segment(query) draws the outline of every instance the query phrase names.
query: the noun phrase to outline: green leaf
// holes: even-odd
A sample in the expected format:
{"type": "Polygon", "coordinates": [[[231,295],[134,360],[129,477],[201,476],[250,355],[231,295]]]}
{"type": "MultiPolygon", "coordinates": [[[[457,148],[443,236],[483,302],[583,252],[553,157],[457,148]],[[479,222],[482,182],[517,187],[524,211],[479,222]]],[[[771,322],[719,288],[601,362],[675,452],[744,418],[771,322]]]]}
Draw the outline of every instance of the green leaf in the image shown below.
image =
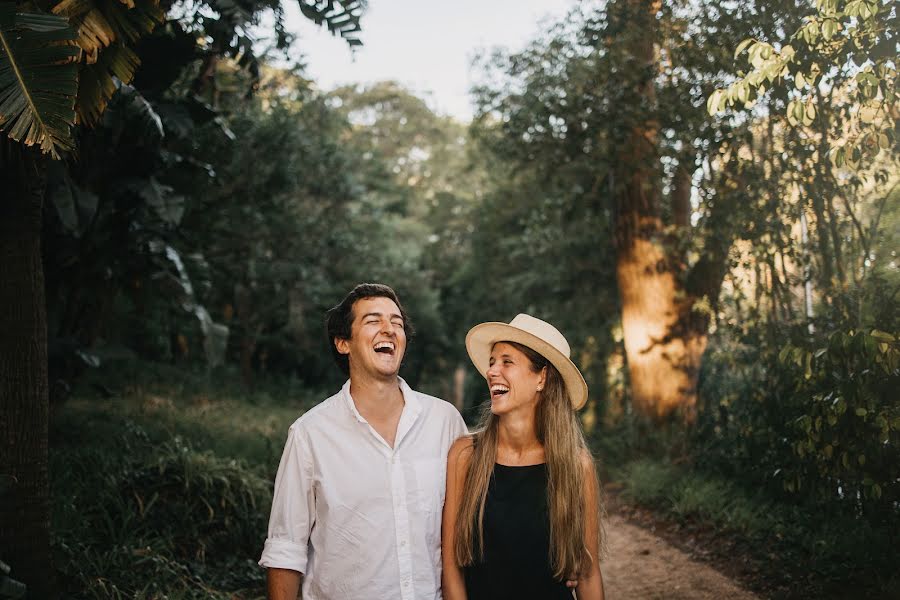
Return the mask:
{"type": "Polygon", "coordinates": [[[734,53],[735,60],[750,44],[754,42],[753,38],[747,38],[740,43],[737,47],[734,53]]]}
{"type": "Polygon", "coordinates": [[[77,237],[81,237],[94,220],[99,204],[99,198],[94,194],[80,188],[74,184],[68,175],[65,164],[61,161],[55,161],[50,164],[48,171],[48,184],[45,198],[55,210],[64,228],[70,233],[77,237]]]}
{"type": "Polygon", "coordinates": [[[110,99],[118,88],[117,79],[123,83],[130,82],[140,62],[136,54],[126,46],[116,43],[100,53],[97,63],[83,65],[81,70],[79,94],[77,100],[77,109],[79,121],[89,125],[94,125],[98,122],[110,99]]]}
{"type": "Polygon", "coordinates": [[[803,117],[803,123],[806,125],[810,125],[814,122],[816,115],[816,110],[815,105],[811,102],[807,102],[804,108],[803,117]]]}
{"type": "Polygon", "coordinates": [[[835,166],[839,168],[844,166],[845,162],[845,156],[846,152],[843,147],[838,147],[832,154],[832,159],[835,166]]]}
{"type": "Polygon", "coordinates": [[[867,409],[863,407],[860,407],[855,410],[855,414],[860,417],[865,417],[868,413],[867,409]]]}
{"type": "Polygon", "coordinates": [[[184,197],[179,195],[172,195],[173,187],[159,183],[155,178],[151,177],[151,179],[138,181],[129,186],[150,206],[161,220],[172,225],[178,225],[184,213],[185,207],[184,197]]]}
{"type": "Polygon", "coordinates": [[[81,52],[77,46],[67,43],[75,39],[75,33],[65,19],[51,15],[24,13],[15,13],[15,3],[3,1],[0,5],[0,102],[0,129],[8,132],[9,137],[26,145],[39,145],[42,151],[59,159],[59,151],[72,149],[74,144],[70,129],[75,120],[74,103],[77,91],[77,60],[81,52]]]}
{"type": "Polygon", "coordinates": [[[807,83],[803,74],[803,73],[798,71],[795,76],[795,84],[798,89],[804,88],[807,83]]]}
{"type": "Polygon", "coordinates": [[[873,329],[869,336],[877,340],[887,342],[891,342],[895,341],[895,337],[889,333],[877,329],[873,329]]]}
{"type": "Polygon", "coordinates": [[[749,85],[744,81],[737,84],[736,89],[736,100],[742,103],[746,104],[749,98],[749,85]]]}
{"type": "Polygon", "coordinates": [[[709,115],[715,115],[719,110],[718,106],[721,98],[724,93],[724,91],[720,89],[715,89],[710,95],[707,102],[707,110],[709,115]]]}

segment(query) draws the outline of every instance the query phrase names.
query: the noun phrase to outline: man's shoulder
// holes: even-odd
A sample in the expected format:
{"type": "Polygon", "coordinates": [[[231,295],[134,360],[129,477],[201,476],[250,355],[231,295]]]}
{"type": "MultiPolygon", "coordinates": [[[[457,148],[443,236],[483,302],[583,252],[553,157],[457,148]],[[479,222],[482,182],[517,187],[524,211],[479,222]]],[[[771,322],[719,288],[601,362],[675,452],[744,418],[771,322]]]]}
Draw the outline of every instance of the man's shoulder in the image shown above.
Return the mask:
{"type": "Polygon", "coordinates": [[[340,396],[341,392],[339,391],[308,410],[297,418],[292,424],[290,429],[295,431],[314,430],[327,425],[335,419],[339,406],[340,396]]]}
{"type": "Polygon", "coordinates": [[[454,420],[461,419],[460,413],[454,405],[442,399],[416,390],[412,390],[422,406],[426,410],[442,419],[454,420]]]}

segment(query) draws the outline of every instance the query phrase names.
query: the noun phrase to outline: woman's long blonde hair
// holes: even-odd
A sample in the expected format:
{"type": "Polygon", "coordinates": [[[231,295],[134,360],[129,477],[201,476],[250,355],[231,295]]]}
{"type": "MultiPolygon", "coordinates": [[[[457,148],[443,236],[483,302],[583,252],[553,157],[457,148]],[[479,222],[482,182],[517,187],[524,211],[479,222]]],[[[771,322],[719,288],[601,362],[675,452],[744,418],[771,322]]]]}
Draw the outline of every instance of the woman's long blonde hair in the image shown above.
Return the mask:
{"type": "MultiPolygon", "coordinates": [[[[548,485],[547,493],[550,533],[549,559],[554,576],[560,580],[588,571],[591,561],[599,559],[588,554],[585,536],[585,520],[584,485],[597,485],[595,470],[591,470],[594,481],[586,481],[581,458],[587,447],[582,430],[560,374],[556,368],[540,354],[525,346],[512,342],[503,342],[511,345],[525,354],[534,373],[546,367],[547,371],[543,390],[536,409],[535,421],[537,438],[545,450],[548,485]]],[[[464,489],[456,522],[455,553],[458,565],[471,565],[483,557],[483,522],[486,498],[497,455],[499,418],[492,413],[487,403],[476,431],[473,435],[472,453],[465,478],[464,489]]]]}

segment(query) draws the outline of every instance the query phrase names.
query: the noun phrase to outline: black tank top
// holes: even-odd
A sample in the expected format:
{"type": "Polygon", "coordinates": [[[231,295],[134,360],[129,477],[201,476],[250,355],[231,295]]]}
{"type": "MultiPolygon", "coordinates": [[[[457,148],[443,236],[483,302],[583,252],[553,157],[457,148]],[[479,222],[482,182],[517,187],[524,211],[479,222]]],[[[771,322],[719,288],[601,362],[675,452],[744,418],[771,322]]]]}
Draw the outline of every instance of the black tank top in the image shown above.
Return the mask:
{"type": "Polygon", "coordinates": [[[549,525],[547,503],[547,473],[545,464],[520,467],[514,467],[497,464],[488,489],[484,517],[484,559],[463,569],[468,600],[573,600],[572,591],[553,577],[549,555],[549,525]]]}

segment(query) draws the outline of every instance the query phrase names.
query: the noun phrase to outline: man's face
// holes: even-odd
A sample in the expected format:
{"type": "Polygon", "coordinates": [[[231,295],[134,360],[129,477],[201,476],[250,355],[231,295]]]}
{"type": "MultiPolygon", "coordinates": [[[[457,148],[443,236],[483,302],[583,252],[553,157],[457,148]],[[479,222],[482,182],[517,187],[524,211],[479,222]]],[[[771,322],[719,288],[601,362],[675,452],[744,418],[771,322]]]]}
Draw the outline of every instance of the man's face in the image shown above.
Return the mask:
{"type": "Polygon", "coordinates": [[[336,349],[341,353],[349,356],[351,374],[363,374],[379,378],[391,378],[397,376],[405,351],[407,342],[403,319],[396,303],[385,297],[357,299],[352,308],[353,319],[350,339],[335,338],[336,349]]]}

